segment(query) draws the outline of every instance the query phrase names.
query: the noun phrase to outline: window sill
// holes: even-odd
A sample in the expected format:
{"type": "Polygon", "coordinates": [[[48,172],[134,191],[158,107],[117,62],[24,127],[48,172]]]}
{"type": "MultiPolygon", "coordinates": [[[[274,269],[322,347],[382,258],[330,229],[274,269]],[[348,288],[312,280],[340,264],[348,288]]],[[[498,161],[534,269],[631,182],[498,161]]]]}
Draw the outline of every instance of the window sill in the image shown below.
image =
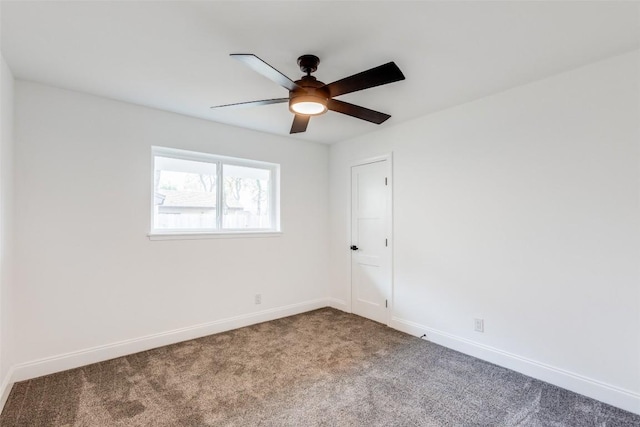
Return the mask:
{"type": "Polygon", "coordinates": [[[231,238],[263,238],[278,237],[284,234],[280,231],[257,231],[240,231],[218,232],[177,232],[155,233],[148,233],[149,240],[189,240],[231,238]]]}

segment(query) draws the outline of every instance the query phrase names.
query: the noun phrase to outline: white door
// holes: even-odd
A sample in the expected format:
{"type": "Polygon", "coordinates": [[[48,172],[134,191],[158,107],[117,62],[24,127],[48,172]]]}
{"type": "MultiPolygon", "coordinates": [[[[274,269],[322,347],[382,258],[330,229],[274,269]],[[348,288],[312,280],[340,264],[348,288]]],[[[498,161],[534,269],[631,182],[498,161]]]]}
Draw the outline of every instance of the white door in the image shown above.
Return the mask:
{"type": "Polygon", "coordinates": [[[388,324],[387,312],[391,293],[391,204],[390,159],[384,160],[352,167],[352,234],[351,238],[352,274],[352,313],[383,323],[388,324]]]}

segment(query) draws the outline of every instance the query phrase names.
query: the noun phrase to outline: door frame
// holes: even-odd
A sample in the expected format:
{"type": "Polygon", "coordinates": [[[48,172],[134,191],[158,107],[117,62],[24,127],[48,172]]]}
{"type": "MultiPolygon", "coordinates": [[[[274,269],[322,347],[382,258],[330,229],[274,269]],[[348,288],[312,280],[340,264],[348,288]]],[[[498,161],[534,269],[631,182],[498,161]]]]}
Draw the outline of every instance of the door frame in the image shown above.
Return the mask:
{"type": "MultiPolygon", "coordinates": [[[[353,162],[349,166],[349,222],[348,228],[350,246],[353,233],[353,192],[352,173],[354,167],[385,161],[386,161],[388,182],[386,230],[388,237],[390,281],[388,292],[388,305],[386,313],[386,325],[389,326],[391,322],[394,303],[394,250],[393,225],[393,152],[389,152],[380,155],[361,159],[353,162]]],[[[351,258],[351,251],[349,251],[350,257],[349,269],[350,273],[349,306],[349,311],[353,314],[353,264],[351,258]]]]}

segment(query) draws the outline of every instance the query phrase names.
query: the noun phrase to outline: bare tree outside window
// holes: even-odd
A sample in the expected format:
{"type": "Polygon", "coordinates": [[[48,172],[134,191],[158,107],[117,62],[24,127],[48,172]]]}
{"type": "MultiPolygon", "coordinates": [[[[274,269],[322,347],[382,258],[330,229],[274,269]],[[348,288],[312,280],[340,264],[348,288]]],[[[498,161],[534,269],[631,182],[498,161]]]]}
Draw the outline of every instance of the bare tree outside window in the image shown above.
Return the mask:
{"type": "Polygon", "coordinates": [[[260,228],[270,221],[268,202],[269,195],[268,193],[270,174],[269,170],[239,166],[224,165],[223,169],[224,187],[225,214],[223,223],[225,227],[236,228],[260,228]]]}

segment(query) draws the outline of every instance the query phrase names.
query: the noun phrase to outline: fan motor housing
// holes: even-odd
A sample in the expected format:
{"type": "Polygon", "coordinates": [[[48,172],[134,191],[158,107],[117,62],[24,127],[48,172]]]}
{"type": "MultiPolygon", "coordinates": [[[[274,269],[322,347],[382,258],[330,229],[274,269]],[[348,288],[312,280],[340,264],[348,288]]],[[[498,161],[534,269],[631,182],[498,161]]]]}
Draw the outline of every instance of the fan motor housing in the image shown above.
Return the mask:
{"type": "Polygon", "coordinates": [[[302,89],[295,89],[289,92],[289,108],[292,113],[297,114],[301,113],[293,108],[294,104],[301,103],[313,103],[323,105],[323,110],[316,113],[304,113],[307,115],[319,115],[325,113],[327,110],[327,104],[330,97],[329,91],[324,83],[311,76],[305,76],[295,82],[302,89]]]}

